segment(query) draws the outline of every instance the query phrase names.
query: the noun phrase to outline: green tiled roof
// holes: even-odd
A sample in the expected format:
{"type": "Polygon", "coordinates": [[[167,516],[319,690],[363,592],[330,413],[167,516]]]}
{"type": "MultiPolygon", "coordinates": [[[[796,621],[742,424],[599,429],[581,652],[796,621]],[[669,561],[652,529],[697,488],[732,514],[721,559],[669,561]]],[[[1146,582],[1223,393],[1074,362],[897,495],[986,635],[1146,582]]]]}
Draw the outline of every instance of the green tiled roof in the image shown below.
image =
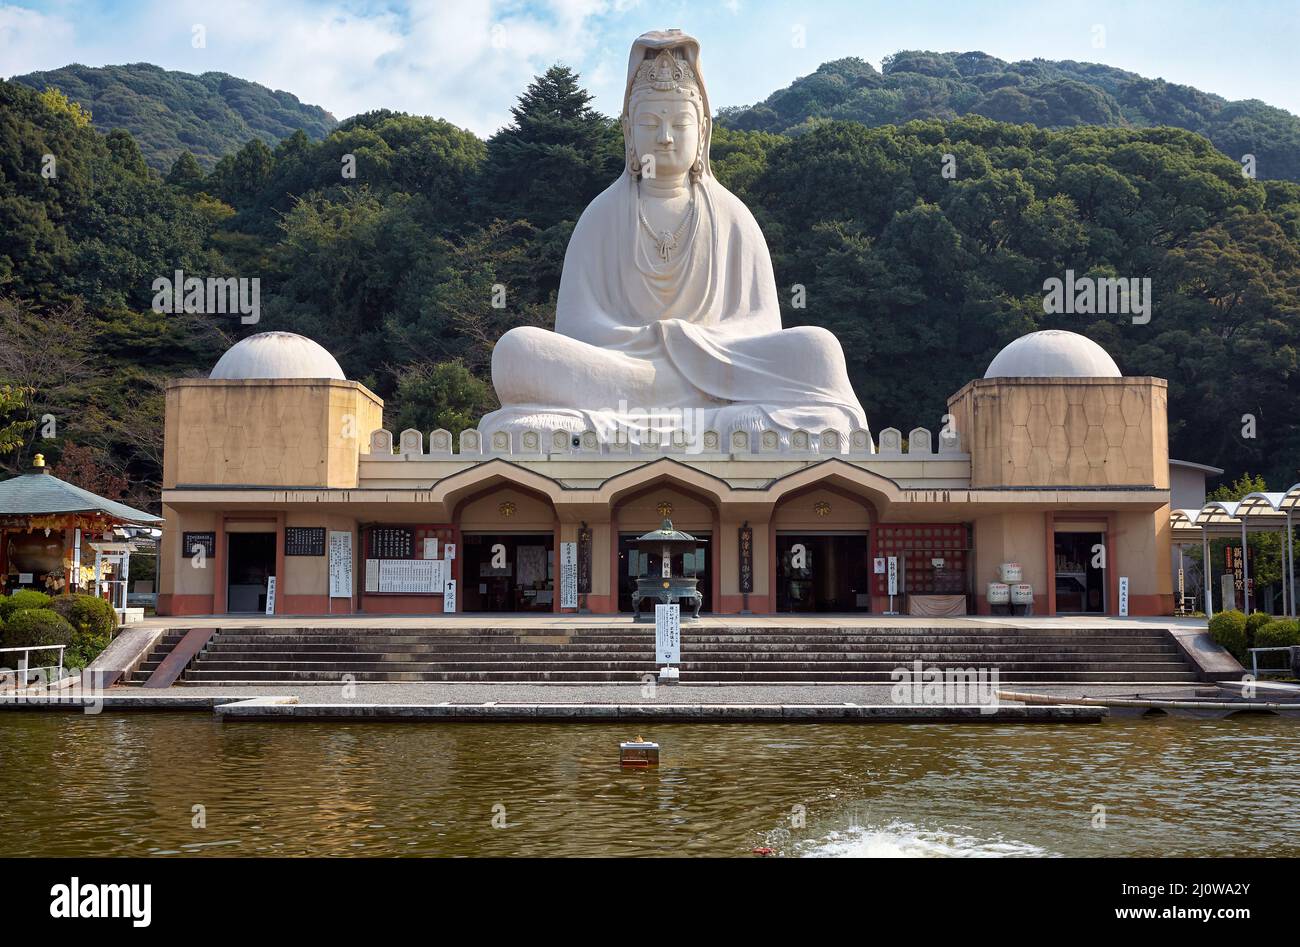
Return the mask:
{"type": "Polygon", "coordinates": [[[48,473],[28,473],[0,482],[0,516],[43,515],[47,514],[89,512],[99,511],[118,519],[137,524],[153,524],[162,522],[162,518],[102,497],[64,481],[48,473]]]}

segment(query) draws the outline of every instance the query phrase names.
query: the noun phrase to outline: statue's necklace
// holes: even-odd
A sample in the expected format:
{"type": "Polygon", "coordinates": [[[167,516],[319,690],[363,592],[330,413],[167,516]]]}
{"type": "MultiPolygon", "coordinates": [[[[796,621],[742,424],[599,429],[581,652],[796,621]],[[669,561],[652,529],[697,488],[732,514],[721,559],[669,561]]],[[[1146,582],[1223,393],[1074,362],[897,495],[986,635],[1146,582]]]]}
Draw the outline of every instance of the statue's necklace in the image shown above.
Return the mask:
{"type": "Polygon", "coordinates": [[[693,191],[691,200],[681,222],[674,232],[665,231],[656,232],[649,222],[645,215],[642,202],[638,194],[638,213],[641,225],[655,244],[656,251],[661,261],[665,262],[669,260],[671,252],[677,248],[681,238],[693,218],[695,211],[695,196],[693,191]]]}

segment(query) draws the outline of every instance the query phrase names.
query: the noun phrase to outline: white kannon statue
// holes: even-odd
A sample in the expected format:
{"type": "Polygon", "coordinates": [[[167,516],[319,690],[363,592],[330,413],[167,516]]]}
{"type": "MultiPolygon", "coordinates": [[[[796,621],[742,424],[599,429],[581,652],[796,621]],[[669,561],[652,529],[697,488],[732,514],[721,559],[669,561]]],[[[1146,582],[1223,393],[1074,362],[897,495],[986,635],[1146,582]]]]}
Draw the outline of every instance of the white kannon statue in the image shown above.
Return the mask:
{"type": "Polygon", "coordinates": [[[627,168],[581,215],[567,249],[557,303],[555,332],[522,326],[506,332],[493,350],[493,382],[502,407],[481,420],[482,433],[590,429],[609,442],[623,429],[632,443],[645,443],[649,428],[683,428],[695,439],[705,430],[749,430],[752,444],[763,429],[779,431],[784,445],[793,429],[841,431],[837,450],[847,449],[850,430],[867,428],[867,419],[849,383],[842,349],[834,334],[817,326],[782,329],[775,280],[766,241],[748,208],[714,179],[709,166],[711,111],[700,69],[698,41],[678,30],[647,32],[632,45],[621,120],[627,153],[627,168]]]}

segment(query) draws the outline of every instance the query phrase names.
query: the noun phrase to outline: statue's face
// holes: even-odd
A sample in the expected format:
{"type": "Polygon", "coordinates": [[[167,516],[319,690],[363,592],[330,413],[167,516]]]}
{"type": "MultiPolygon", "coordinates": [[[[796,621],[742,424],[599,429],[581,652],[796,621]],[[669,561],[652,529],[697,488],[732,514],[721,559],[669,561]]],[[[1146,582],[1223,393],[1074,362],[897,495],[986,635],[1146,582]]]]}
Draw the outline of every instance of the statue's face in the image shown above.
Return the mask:
{"type": "Polygon", "coordinates": [[[702,133],[698,108],[696,102],[679,93],[646,93],[636,97],[632,104],[631,129],[633,146],[641,160],[643,177],[676,178],[687,174],[699,153],[702,133]]]}

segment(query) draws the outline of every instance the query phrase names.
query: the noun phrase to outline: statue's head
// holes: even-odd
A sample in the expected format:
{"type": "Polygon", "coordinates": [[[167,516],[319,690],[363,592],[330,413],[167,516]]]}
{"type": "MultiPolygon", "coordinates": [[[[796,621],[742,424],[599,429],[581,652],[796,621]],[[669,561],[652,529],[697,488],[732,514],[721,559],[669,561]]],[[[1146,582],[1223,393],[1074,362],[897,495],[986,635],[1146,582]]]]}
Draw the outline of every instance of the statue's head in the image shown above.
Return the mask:
{"type": "Polygon", "coordinates": [[[644,34],[633,45],[622,118],[628,170],[634,177],[678,178],[689,173],[692,180],[709,173],[708,156],[710,117],[707,96],[698,69],[698,42],[676,30],[644,34]]]}

